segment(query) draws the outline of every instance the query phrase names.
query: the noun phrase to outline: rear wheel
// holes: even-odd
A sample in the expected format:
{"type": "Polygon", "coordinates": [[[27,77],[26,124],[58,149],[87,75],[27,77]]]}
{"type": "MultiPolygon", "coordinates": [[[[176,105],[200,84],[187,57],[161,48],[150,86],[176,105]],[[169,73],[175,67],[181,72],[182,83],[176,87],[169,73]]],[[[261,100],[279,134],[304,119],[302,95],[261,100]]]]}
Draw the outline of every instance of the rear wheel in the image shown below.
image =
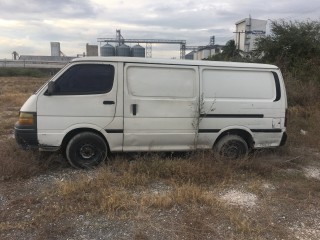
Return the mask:
{"type": "Polygon", "coordinates": [[[246,157],[248,153],[248,145],[245,140],[241,137],[237,135],[227,135],[223,137],[215,144],[214,149],[214,154],[215,158],[222,159],[220,158],[232,159],[232,160],[236,159],[240,159],[246,157]]]}
{"type": "Polygon", "coordinates": [[[107,155],[107,147],[106,143],[102,137],[97,134],[90,132],[83,132],[76,135],[71,139],[67,145],[66,150],[66,156],[68,161],[73,167],[78,168],[84,168],[88,169],[96,166],[103,162],[107,155]]]}

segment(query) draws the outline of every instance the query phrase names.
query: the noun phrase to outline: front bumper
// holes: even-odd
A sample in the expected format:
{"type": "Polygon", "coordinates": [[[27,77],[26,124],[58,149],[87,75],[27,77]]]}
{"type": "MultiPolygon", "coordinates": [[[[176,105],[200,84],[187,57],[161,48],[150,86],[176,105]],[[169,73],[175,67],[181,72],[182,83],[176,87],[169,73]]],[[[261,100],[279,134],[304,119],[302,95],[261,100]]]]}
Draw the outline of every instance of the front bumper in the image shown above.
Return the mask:
{"type": "Polygon", "coordinates": [[[23,149],[38,148],[38,142],[37,133],[37,129],[33,126],[22,126],[17,122],[14,127],[14,132],[16,141],[23,149]]]}

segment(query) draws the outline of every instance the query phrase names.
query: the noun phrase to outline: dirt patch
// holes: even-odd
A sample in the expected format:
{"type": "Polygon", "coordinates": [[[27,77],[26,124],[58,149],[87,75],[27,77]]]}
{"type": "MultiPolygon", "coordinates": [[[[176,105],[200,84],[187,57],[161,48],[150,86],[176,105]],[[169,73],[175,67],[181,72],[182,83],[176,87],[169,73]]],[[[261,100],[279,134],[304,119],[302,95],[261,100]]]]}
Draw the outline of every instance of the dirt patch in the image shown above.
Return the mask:
{"type": "Polygon", "coordinates": [[[302,227],[289,228],[294,232],[294,234],[295,238],[301,240],[318,240],[320,235],[320,229],[309,228],[304,226],[302,227]]]}
{"type": "Polygon", "coordinates": [[[320,180],[320,169],[314,166],[311,166],[307,167],[303,169],[304,173],[307,178],[311,178],[315,179],[320,180]]]}
{"type": "Polygon", "coordinates": [[[229,204],[247,208],[252,208],[256,206],[257,204],[258,198],[255,194],[238,190],[234,189],[231,189],[221,194],[220,199],[224,201],[229,204]]]}

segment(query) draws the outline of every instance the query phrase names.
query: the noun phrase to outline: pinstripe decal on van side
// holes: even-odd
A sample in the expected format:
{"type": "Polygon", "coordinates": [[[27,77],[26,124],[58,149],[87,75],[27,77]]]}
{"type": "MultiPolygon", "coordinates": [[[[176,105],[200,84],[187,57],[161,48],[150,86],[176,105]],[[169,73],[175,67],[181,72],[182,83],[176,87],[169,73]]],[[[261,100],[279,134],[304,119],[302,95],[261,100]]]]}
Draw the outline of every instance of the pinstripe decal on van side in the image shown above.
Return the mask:
{"type": "Polygon", "coordinates": [[[105,131],[108,133],[124,133],[124,130],[122,129],[106,129],[105,131]]]}
{"type": "MultiPolygon", "coordinates": [[[[257,133],[280,133],[283,131],[280,129],[250,129],[252,132],[257,133]]],[[[199,128],[198,133],[217,133],[222,129],[200,129],[199,128]]]]}
{"type": "Polygon", "coordinates": [[[200,114],[200,117],[203,118],[262,118],[265,116],[262,114],[200,114]]]}

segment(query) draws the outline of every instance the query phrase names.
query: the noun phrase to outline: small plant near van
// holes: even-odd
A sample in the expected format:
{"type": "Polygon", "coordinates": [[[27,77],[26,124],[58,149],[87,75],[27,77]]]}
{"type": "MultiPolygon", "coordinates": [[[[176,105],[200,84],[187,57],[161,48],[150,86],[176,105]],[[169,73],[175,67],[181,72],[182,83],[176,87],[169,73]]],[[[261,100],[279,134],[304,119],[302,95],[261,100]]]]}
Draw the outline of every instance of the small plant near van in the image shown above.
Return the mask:
{"type": "MultiPolygon", "coordinates": [[[[195,115],[192,123],[192,127],[194,128],[196,135],[195,133],[194,144],[194,149],[197,149],[198,143],[199,132],[200,126],[200,122],[202,121],[203,117],[204,114],[205,116],[208,112],[215,111],[213,110],[215,109],[211,108],[206,112],[206,111],[204,108],[204,94],[202,93],[200,97],[199,102],[196,102],[196,107],[197,111],[195,111],[195,115]]],[[[213,101],[212,106],[213,107],[214,103],[213,101]]]]}
{"type": "MultiPolygon", "coordinates": [[[[238,159],[246,156],[249,151],[249,147],[247,142],[240,136],[231,134],[228,134],[216,142],[212,148],[214,155],[216,159],[222,158],[231,159],[238,159]]],[[[197,107],[198,111],[195,112],[195,116],[192,125],[194,128],[196,133],[194,143],[194,149],[198,149],[198,144],[200,125],[201,121],[206,118],[209,113],[211,114],[215,112],[214,104],[217,102],[215,97],[208,109],[205,109],[204,97],[204,93],[202,93],[200,99],[199,103],[197,103],[197,107]]],[[[267,144],[262,147],[269,147],[267,144]]]]}

